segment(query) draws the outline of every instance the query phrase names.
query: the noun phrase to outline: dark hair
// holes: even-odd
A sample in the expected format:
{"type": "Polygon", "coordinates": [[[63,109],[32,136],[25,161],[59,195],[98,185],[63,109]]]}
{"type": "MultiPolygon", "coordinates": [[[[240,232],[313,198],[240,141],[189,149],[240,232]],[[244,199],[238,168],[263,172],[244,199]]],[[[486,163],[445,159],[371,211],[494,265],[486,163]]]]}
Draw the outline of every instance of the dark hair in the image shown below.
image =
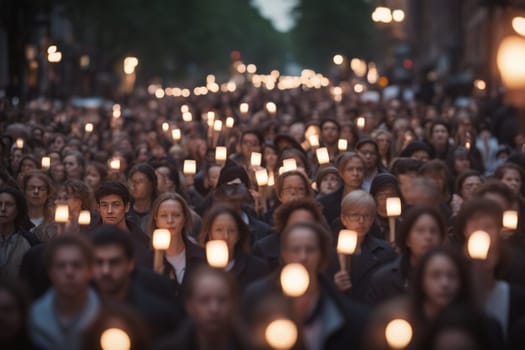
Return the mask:
{"type": "Polygon", "coordinates": [[[525,173],[522,167],[515,163],[507,161],[496,168],[493,174],[493,176],[497,179],[501,180],[504,176],[506,170],[511,170],[511,169],[516,171],[520,174],[521,182],[520,193],[521,195],[525,194],[525,173]]]}
{"type": "Polygon", "coordinates": [[[339,172],[343,169],[350,160],[355,159],[359,159],[362,163],[364,167],[365,163],[365,162],[362,156],[356,152],[344,152],[339,155],[335,160],[336,166],[339,172]]]}
{"type": "Polygon", "coordinates": [[[37,178],[45,183],[47,188],[47,199],[44,205],[44,219],[46,223],[52,220],[53,214],[52,210],[53,206],[52,200],[55,194],[55,189],[53,185],[53,182],[49,176],[41,170],[32,170],[27,172],[22,179],[22,189],[25,195],[27,188],[28,183],[33,177],[37,178]]]}
{"type": "Polygon", "coordinates": [[[24,161],[28,160],[34,164],[36,169],[38,169],[40,168],[40,164],[39,163],[33,156],[29,155],[24,155],[26,156],[23,156],[19,163],[18,169],[17,169],[16,173],[19,174],[23,165],[24,161]]]}
{"type": "Polygon", "coordinates": [[[424,315],[424,305],[426,297],[423,287],[426,270],[429,263],[435,256],[446,256],[454,265],[458,272],[460,282],[460,286],[457,294],[452,304],[463,304],[465,305],[474,303],[470,275],[467,263],[463,257],[457,251],[445,246],[440,246],[432,249],[423,256],[413,272],[411,284],[411,298],[413,305],[413,310],[416,314],[416,318],[422,321],[426,319],[424,315]]]}
{"type": "Polygon", "coordinates": [[[106,166],[100,162],[96,161],[91,161],[86,165],[86,169],[89,167],[93,167],[99,174],[101,178],[101,183],[105,181],[107,177],[108,173],[108,170],[106,166]]]}
{"type": "Polygon", "coordinates": [[[286,228],[281,234],[281,252],[283,251],[289,236],[292,232],[298,229],[306,229],[314,232],[318,243],[321,254],[321,262],[320,267],[321,271],[325,269],[328,263],[331,244],[331,236],[329,232],[322,226],[318,224],[306,223],[298,223],[286,228]]]}
{"type": "Polygon", "coordinates": [[[282,193],[285,179],[291,176],[299,176],[301,179],[305,188],[306,194],[305,192],[305,197],[313,197],[313,193],[311,189],[309,181],[307,177],[302,171],[298,170],[291,170],[293,171],[288,171],[278,176],[277,179],[275,187],[276,194],[279,195],[282,193]]]}
{"type": "Polygon", "coordinates": [[[149,232],[152,237],[153,231],[157,228],[156,217],[159,208],[162,203],[169,200],[173,200],[177,202],[181,205],[184,217],[184,225],[182,233],[184,239],[192,229],[192,215],[188,205],[184,198],[180,195],[176,193],[172,192],[166,192],[161,194],[156,198],[151,207],[150,214],[149,228],[149,232]]]}
{"type": "Polygon", "coordinates": [[[70,150],[64,155],[63,159],[70,155],[75,157],[79,166],[82,168],[82,177],[83,177],[85,170],[85,159],[83,155],[80,151],[74,150],[70,150]]]}
{"type": "Polygon", "coordinates": [[[53,264],[57,251],[65,247],[76,247],[82,254],[87,265],[93,266],[94,261],[93,248],[91,244],[85,237],[72,233],[67,233],[69,234],[60,235],[55,238],[50,240],[45,250],[44,257],[45,265],[47,270],[49,271],[53,264]]]}
{"type": "Polygon", "coordinates": [[[455,185],[455,193],[460,194],[462,189],[463,184],[468,178],[473,177],[478,177],[483,183],[483,175],[479,172],[475,170],[469,170],[458,176],[455,185]]]}
{"type": "Polygon", "coordinates": [[[15,188],[11,187],[2,187],[0,190],[0,194],[5,193],[10,194],[15,200],[16,207],[17,211],[17,214],[14,221],[15,230],[23,229],[28,230],[32,227],[32,225],[29,219],[28,209],[26,200],[24,194],[19,190],[15,188]]]}
{"type": "Polygon", "coordinates": [[[230,290],[233,300],[236,300],[238,293],[237,281],[234,276],[234,275],[224,270],[211,267],[205,264],[200,264],[193,269],[191,274],[189,274],[187,280],[185,284],[184,289],[183,295],[185,300],[190,300],[193,296],[196,290],[196,285],[200,279],[207,275],[215,276],[226,282],[230,290]]]}
{"type": "Polygon", "coordinates": [[[418,172],[418,175],[427,176],[431,176],[435,173],[443,177],[444,183],[444,188],[438,190],[444,195],[449,196],[451,192],[451,175],[449,170],[444,161],[437,159],[433,159],[426,162],[422,165],[418,172]]]}
{"type": "Polygon", "coordinates": [[[454,234],[460,244],[463,245],[466,240],[466,232],[465,232],[467,221],[476,216],[488,216],[494,219],[498,226],[502,227],[502,209],[497,203],[491,200],[483,198],[475,198],[464,203],[461,208],[456,217],[454,225],[454,234]]]}
{"type": "Polygon", "coordinates": [[[517,202],[518,196],[506,185],[499,180],[491,179],[486,182],[480,186],[476,192],[476,197],[483,197],[489,193],[496,193],[501,196],[511,205],[517,202]]]}
{"type": "Polygon", "coordinates": [[[120,197],[125,205],[129,204],[131,195],[127,187],[123,183],[115,181],[103,182],[100,187],[96,190],[95,195],[96,202],[100,205],[101,198],[111,195],[116,195],[120,197]]]}
{"type": "Polygon", "coordinates": [[[284,160],[286,159],[293,158],[297,158],[303,163],[305,172],[306,172],[307,176],[310,176],[310,169],[309,162],[303,152],[295,148],[285,148],[287,149],[283,149],[279,155],[277,164],[280,166],[282,165],[284,160]]]}
{"type": "Polygon", "coordinates": [[[15,300],[16,306],[17,311],[21,317],[20,322],[20,326],[17,334],[14,338],[18,339],[22,339],[27,337],[27,330],[25,326],[26,325],[29,313],[29,307],[30,303],[27,291],[24,286],[19,280],[3,277],[0,280],[0,291],[4,291],[8,293],[15,300]]]}
{"type": "Polygon", "coordinates": [[[323,126],[327,123],[332,123],[337,127],[338,133],[341,131],[341,125],[334,119],[328,118],[326,118],[322,120],[319,125],[320,130],[322,130],[323,126]]]}
{"type": "Polygon", "coordinates": [[[145,175],[149,181],[151,185],[152,190],[151,191],[151,197],[153,201],[157,196],[158,194],[157,181],[157,177],[155,171],[153,167],[146,163],[141,163],[133,166],[128,173],[128,179],[130,179],[135,173],[139,172],[145,175]]]}
{"type": "Polygon", "coordinates": [[[74,179],[69,179],[64,182],[59,188],[57,192],[64,191],[70,196],[77,199],[81,200],[81,209],[86,210],[91,210],[91,193],[89,187],[82,181],[74,179]]]}
{"type": "Polygon", "coordinates": [[[260,145],[262,146],[264,142],[264,139],[261,133],[257,130],[253,129],[251,129],[243,131],[239,140],[242,143],[244,136],[248,134],[255,135],[258,139],[260,145]]]}
{"type": "Polygon", "coordinates": [[[391,173],[395,176],[407,174],[412,173],[417,173],[424,163],[420,160],[412,158],[401,157],[394,160],[391,165],[391,173]]]}
{"type": "Polygon", "coordinates": [[[210,235],[212,226],[217,217],[222,214],[226,214],[231,216],[234,220],[236,224],[238,230],[239,235],[239,239],[235,247],[236,252],[239,249],[245,252],[248,252],[251,243],[251,239],[250,232],[248,226],[244,222],[242,218],[237,211],[232,208],[226,206],[218,205],[211,208],[207,213],[204,218],[202,223],[202,227],[199,236],[199,243],[204,246],[206,242],[210,240],[210,235]]]}
{"type": "Polygon", "coordinates": [[[312,198],[298,198],[286,203],[279,205],[275,210],[273,215],[274,225],[275,231],[279,233],[283,231],[286,227],[289,217],[296,211],[301,210],[305,210],[311,213],[315,219],[315,221],[327,228],[328,226],[323,215],[320,207],[318,203],[312,198]]]}
{"type": "Polygon", "coordinates": [[[120,247],[124,252],[128,260],[132,260],[134,257],[134,248],[133,244],[129,235],[124,232],[113,225],[102,225],[95,228],[89,232],[92,243],[95,249],[101,246],[115,245],[120,247]]]}
{"type": "Polygon", "coordinates": [[[429,215],[435,220],[438,225],[440,236],[442,241],[444,241],[447,232],[445,223],[441,215],[436,209],[428,207],[423,207],[415,206],[410,209],[403,217],[403,219],[400,225],[398,233],[396,237],[396,244],[399,248],[402,255],[407,256],[411,254],[409,247],[407,247],[406,243],[408,239],[412,229],[415,223],[424,215],[429,215]]]}

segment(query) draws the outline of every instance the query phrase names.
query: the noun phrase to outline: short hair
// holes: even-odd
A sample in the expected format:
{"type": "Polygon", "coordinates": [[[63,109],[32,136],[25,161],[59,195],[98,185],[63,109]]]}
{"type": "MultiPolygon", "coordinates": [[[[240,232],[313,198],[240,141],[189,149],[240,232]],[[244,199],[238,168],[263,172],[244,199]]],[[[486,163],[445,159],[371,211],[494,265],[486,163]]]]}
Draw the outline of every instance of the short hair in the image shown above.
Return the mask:
{"type": "Polygon", "coordinates": [[[395,176],[407,174],[412,173],[417,173],[424,163],[420,160],[412,158],[405,157],[401,157],[394,160],[391,165],[391,173],[395,176]]]}
{"type": "Polygon", "coordinates": [[[68,233],[68,234],[61,235],[49,241],[44,254],[44,258],[46,269],[50,270],[54,262],[55,257],[57,253],[61,248],[68,247],[74,247],[78,249],[81,253],[88,266],[92,266],[94,262],[93,248],[90,242],[84,237],[76,234],[72,234],[68,233]]]}
{"type": "Polygon", "coordinates": [[[239,249],[245,252],[248,252],[251,242],[251,238],[249,229],[238,212],[232,208],[222,205],[218,205],[213,207],[208,211],[203,220],[202,227],[199,236],[199,242],[203,247],[206,242],[210,240],[210,235],[212,226],[215,220],[219,215],[224,214],[230,215],[234,220],[236,224],[238,231],[239,235],[239,239],[235,246],[235,250],[239,249]]]}
{"type": "Polygon", "coordinates": [[[261,133],[257,130],[253,129],[249,129],[242,132],[241,136],[239,139],[239,140],[241,143],[245,135],[250,134],[254,135],[256,136],[258,140],[260,145],[262,146],[264,142],[264,139],[261,133]]]}
{"type": "Polygon", "coordinates": [[[314,199],[310,198],[298,198],[286,203],[279,205],[275,210],[273,216],[274,223],[274,227],[277,232],[282,232],[286,227],[288,220],[292,214],[296,211],[301,210],[306,210],[312,214],[316,222],[320,223],[323,227],[328,228],[327,224],[318,203],[314,199]]]}
{"type": "Polygon", "coordinates": [[[468,220],[481,215],[491,217],[497,224],[500,228],[502,225],[502,216],[503,212],[500,206],[495,202],[491,200],[483,198],[475,198],[464,203],[461,208],[456,217],[454,225],[454,234],[458,241],[462,246],[466,241],[466,233],[465,231],[468,220]]]}
{"type": "Polygon", "coordinates": [[[176,193],[172,192],[166,192],[159,195],[154,201],[151,207],[149,225],[148,224],[150,236],[157,227],[156,217],[161,204],[166,201],[173,200],[177,202],[181,205],[184,217],[184,225],[182,230],[183,238],[186,238],[189,232],[191,231],[193,222],[192,221],[192,215],[189,207],[187,203],[184,198],[180,195],[176,193]]]}
{"type": "Polygon", "coordinates": [[[57,192],[63,191],[67,192],[68,195],[81,200],[81,209],[86,210],[91,210],[91,193],[89,187],[82,181],[74,179],[69,179],[64,182],[59,188],[57,192]]]}
{"type": "Polygon", "coordinates": [[[475,194],[476,197],[483,197],[489,193],[496,193],[501,196],[511,205],[517,202],[518,198],[516,194],[506,185],[499,180],[492,179],[487,181],[479,187],[475,194]]]}
{"type": "Polygon", "coordinates": [[[399,230],[396,236],[396,244],[401,252],[402,255],[408,256],[410,253],[410,249],[406,243],[409,237],[411,231],[415,223],[424,215],[430,215],[434,219],[438,226],[441,240],[443,242],[446,237],[447,231],[445,223],[442,217],[439,212],[435,209],[430,207],[425,207],[415,206],[408,210],[406,214],[404,215],[400,225],[399,230]]]}
{"type": "Polygon", "coordinates": [[[217,277],[225,282],[229,289],[233,300],[236,300],[238,294],[238,290],[237,281],[234,276],[234,275],[224,270],[211,267],[205,264],[200,264],[196,266],[188,276],[187,280],[184,286],[183,295],[186,301],[190,300],[194,295],[197,289],[196,286],[199,280],[208,275],[212,276],[217,277]]]}
{"type": "Polygon", "coordinates": [[[475,170],[469,170],[465,172],[458,176],[455,185],[455,192],[459,194],[460,194],[463,185],[466,180],[471,177],[478,177],[483,183],[483,175],[479,172],[475,170]]]}
{"type": "Polygon", "coordinates": [[[106,166],[100,162],[96,161],[92,161],[88,163],[87,162],[86,168],[91,167],[95,169],[99,174],[101,178],[101,183],[105,181],[107,177],[108,173],[108,170],[106,166]]]}
{"type": "Polygon", "coordinates": [[[327,123],[331,123],[335,124],[336,127],[339,133],[341,130],[341,125],[334,119],[328,118],[326,118],[322,120],[319,125],[319,127],[322,131],[323,126],[327,123]]]}
{"type": "Polygon", "coordinates": [[[76,158],[77,162],[82,169],[85,170],[85,159],[83,155],[80,151],[75,150],[71,150],[67,152],[66,153],[63,158],[64,159],[68,156],[72,155],[73,156],[76,158]]]}
{"type": "Polygon", "coordinates": [[[281,237],[280,244],[281,242],[281,252],[283,251],[286,244],[288,238],[293,231],[300,229],[306,229],[314,232],[318,243],[321,254],[321,260],[320,269],[322,270],[326,269],[328,263],[330,248],[331,250],[331,236],[328,230],[319,224],[305,223],[298,223],[286,228],[280,235],[281,237]]]}
{"type": "Polygon", "coordinates": [[[109,181],[101,184],[101,186],[97,189],[95,193],[95,197],[97,204],[100,204],[100,200],[104,197],[111,195],[116,195],[120,197],[125,205],[129,204],[131,197],[130,193],[127,187],[123,183],[115,181],[109,181]]]}
{"type": "Polygon", "coordinates": [[[341,213],[342,215],[352,208],[357,207],[364,207],[368,208],[375,213],[376,211],[376,203],[374,199],[371,194],[363,190],[353,190],[346,195],[342,200],[341,205],[341,213]]]}
{"type": "Polygon", "coordinates": [[[141,163],[134,165],[130,170],[128,174],[128,179],[132,177],[135,173],[139,172],[145,175],[150,183],[151,185],[151,196],[153,199],[157,197],[158,193],[157,184],[158,183],[157,178],[155,171],[155,169],[150,165],[146,163],[141,163]]]}
{"type": "Polygon", "coordinates": [[[299,176],[301,179],[305,188],[306,193],[305,194],[306,197],[312,197],[313,193],[311,187],[310,188],[310,183],[307,177],[302,171],[298,170],[291,170],[293,171],[288,171],[281,174],[277,177],[276,186],[275,185],[275,190],[278,195],[282,193],[285,179],[291,176],[299,176]]]}
{"type": "Polygon", "coordinates": [[[90,232],[91,241],[95,249],[98,247],[112,245],[119,246],[123,251],[127,259],[130,260],[134,259],[134,248],[133,244],[129,235],[124,232],[116,227],[112,225],[102,225],[97,227],[90,232]]]}
{"type": "Polygon", "coordinates": [[[362,156],[356,152],[345,152],[338,156],[335,161],[338,171],[341,172],[349,161],[353,159],[359,159],[362,163],[364,167],[365,163],[365,162],[362,156]]]}

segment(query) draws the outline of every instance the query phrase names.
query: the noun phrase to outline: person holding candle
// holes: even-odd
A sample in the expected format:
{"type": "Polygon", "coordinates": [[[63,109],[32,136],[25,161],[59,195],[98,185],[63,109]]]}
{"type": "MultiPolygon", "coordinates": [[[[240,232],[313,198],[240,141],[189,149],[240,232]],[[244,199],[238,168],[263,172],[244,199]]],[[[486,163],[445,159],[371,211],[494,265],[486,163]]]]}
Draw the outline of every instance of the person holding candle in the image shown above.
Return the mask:
{"type": "Polygon", "coordinates": [[[338,169],[339,174],[343,181],[343,186],[337,191],[331,194],[322,197],[318,200],[323,208],[323,215],[330,226],[335,225],[334,221],[340,217],[341,211],[341,202],[344,196],[354,190],[361,189],[364,177],[365,166],[365,162],[359,154],[354,152],[346,152],[339,156],[336,164],[338,169]]]}
{"type": "Polygon", "coordinates": [[[249,169],[251,166],[250,161],[252,152],[261,152],[261,145],[263,144],[264,140],[262,136],[258,131],[254,130],[245,130],[242,134],[239,140],[239,146],[240,152],[235,154],[229,158],[234,161],[246,169],[249,169]]]}
{"type": "Polygon", "coordinates": [[[132,204],[128,213],[127,212],[127,217],[135,222],[140,227],[143,232],[148,232],[148,223],[150,219],[150,210],[153,202],[157,196],[157,179],[154,168],[145,163],[135,165],[131,168],[128,174],[128,184],[132,198],[132,204]]]}
{"type": "Polygon", "coordinates": [[[29,211],[29,217],[35,228],[52,220],[53,215],[51,202],[54,194],[54,187],[50,178],[46,174],[39,170],[35,170],[27,173],[22,180],[22,188],[24,192],[29,211]]]}
{"type": "Polygon", "coordinates": [[[192,215],[186,201],[178,194],[171,192],[167,192],[159,195],[152,205],[151,216],[149,227],[150,237],[156,229],[166,229],[170,231],[171,236],[169,248],[164,252],[163,266],[155,266],[156,271],[166,276],[170,279],[174,295],[179,296],[182,292],[182,288],[187,277],[195,267],[205,263],[205,257],[204,250],[193,241],[189,235],[192,229],[192,215]]]}
{"type": "Polygon", "coordinates": [[[386,168],[382,164],[381,160],[379,156],[379,149],[377,144],[374,140],[367,138],[363,138],[358,141],[356,145],[356,149],[358,153],[362,156],[365,162],[365,166],[364,177],[362,187],[365,191],[370,191],[371,183],[373,179],[377,174],[386,172],[386,168]]]}
{"type": "Polygon", "coordinates": [[[16,278],[18,276],[24,255],[32,246],[36,245],[40,242],[36,236],[27,230],[33,225],[29,221],[27,205],[23,195],[19,190],[9,187],[2,187],[0,190],[0,247],[1,251],[0,258],[0,277],[16,278]]]}
{"type": "Polygon", "coordinates": [[[506,338],[512,328],[525,314],[525,290],[519,287],[502,280],[498,280],[495,272],[497,265],[501,258],[499,249],[501,243],[500,234],[502,227],[502,209],[495,201],[483,198],[476,199],[465,203],[456,217],[454,228],[456,235],[460,238],[460,242],[467,246],[469,239],[473,233],[480,230],[489,235],[489,246],[484,258],[470,258],[471,266],[471,274],[475,276],[474,287],[478,292],[479,301],[488,315],[496,319],[500,325],[506,338]]]}
{"type": "Polygon", "coordinates": [[[393,248],[386,242],[375,237],[370,233],[376,214],[376,205],[372,196],[368,193],[362,190],[355,190],[346,195],[342,202],[341,221],[345,228],[356,232],[357,236],[357,246],[356,253],[347,259],[347,266],[336,266],[334,261],[330,269],[330,275],[332,276],[336,286],[340,291],[347,293],[350,298],[361,302],[365,301],[368,294],[373,273],[380,267],[391,260],[395,259],[396,254],[393,248]]]}
{"type": "Polygon", "coordinates": [[[389,165],[392,158],[392,148],[393,136],[391,132],[387,130],[378,128],[372,132],[371,136],[378,146],[378,150],[379,156],[381,163],[384,168],[388,168],[389,165]]]}
{"type": "Polygon", "coordinates": [[[322,168],[318,171],[315,184],[318,192],[317,197],[319,197],[333,193],[337,191],[342,185],[342,181],[336,168],[332,166],[327,166],[322,168]]]}
{"type": "Polygon", "coordinates": [[[233,208],[217,206],[211,209],[204,218],[199,240],[203,247],[209,240],[221,240],[225,241],[228,249],[228,255],[229,259],[228,264],[225,269],[230,272],[236,277],[241,291],[252,282],[264,276],[268,273],[268,266],[263,260],[250,254],[250,234],[247,226],[239,215],[233,208]]]}
{"type": "Polygon", "coordinates": [[[439,213],[435,209],[424,207],[414,207],[405,214],[402,221],[396,238],[396,242],[401,254],[397,259],[382,267],[375,272],[371,280],[370,288],[366,297],[366,301],[371,304],[376,304],[399,295],[405,294],[410,286],[412,272],[417,266],[422,257],[431,249],[444,243],[446,236],[446,227],[439,213]]]}
{"type": "MultiPolygon", "coordinates": [[[[328,263],[331,247],[331,241],[330,234],[321,225],[303,222],[288,226],[281,234],[281,259],[285,265],[295,263],[302,264],[307,272],[309,281],[306,291],[302,296],[294,297],[287,297],[291,306],[293,317],[299,329],[299,344],[304,344],[305,348],[326,349],[358,349],[363,340],[362,336],[368,315],[366,311],[352,302],[343,298],[324,275],[328,263]]],[[[248,319],[252,318],[253,307],[258,301],[272,295],[286,293],[280,282],[279,273],[274,273],[266,278],[254,283],[246,290],[243,300],[243,312],[248,319]]]]}
{"type": "Polygon", "coordinates": [[[338,146],[338,141],[340,137],[341,130],[341,126],[336,120],[330,119],[323,119],[319,125],[320,129],[320,147],[326,147],[328,151],[329,157],[332,161],[339,153],[338,146]]]}
{"type": "Polygon", "coordinates": [[[388,240],[389,234],[389,218],[387,214],[387,198],[397,197],[400,198],[401,194],[396,177],[388,173],[382,173],[375,176],[371,184],[370,193],[373,196],[376,203],[376,218],[374,225],[371,229],[371,233],[376,237],[384,240],[388,240]]]}

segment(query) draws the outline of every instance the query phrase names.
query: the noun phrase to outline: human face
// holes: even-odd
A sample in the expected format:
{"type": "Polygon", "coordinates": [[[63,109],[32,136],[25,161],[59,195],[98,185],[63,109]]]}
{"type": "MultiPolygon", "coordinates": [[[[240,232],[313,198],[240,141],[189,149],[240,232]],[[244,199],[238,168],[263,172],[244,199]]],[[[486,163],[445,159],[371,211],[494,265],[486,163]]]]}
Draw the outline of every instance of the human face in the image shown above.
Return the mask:
{"type": "Polygon", "coordinates": [[[114,225],[119,227],[124,228],[125,224],[125,218],[126,214],[129,209],[129,204],[125,205],[121,197],[114,194],[112,194],[101,198],[99,204],[99,209],[102,220],[104,224],[114,225]]]}
{"type": "Polygon", "coordinates": [[[298,227],[289,233],[287,238],[283,245],[281,255],[282,259],[285,264],[294,263],[299,263],[303,264],[309,273],[311,278],[315,278],[320,270],[322,256],[317,237],[315,232],[308,228],[298,227]]]}
{"type": "Polygon", "coordinates": [[[24,174],[30,171],[30,170],[34,170],[38,168],[37,167],[33,161],[26,159],[21,163],[20,168],[21,166],[20,173],[23,174],[24,174]]]}
{"type": "Polygon", "coordinates": [[[478,230],[486,231],[489,235],[491,240],[490,247],[488,253],[487,258],[484,262],[484,265],[490,273],[495,267],[498,261],[499,257],[498,250],[499,240],[499,236],[501,229],[500,225],[498,224],[492,216],[481,214],[477,214],[469,218],[465,226],[465,230],[464,234],[467,242],[471,234],[478,230]]]}
{"type": "Polygon", "coordinates": [[[464,200],[468,200],[472,198],[474,194],[478,189],[481,185],[481,179],[477,176],[468,176],[463,182],[461,189],[461,195],[464,200]]]}
{"type": "Polygon", "coordinates": [[[65,179],[66,173],[65,175],[65,170],[64,165],[60,162],[50,166],[50,174],[56,183],[57,182],[61,182],[65,179]]]}
{"type": "Polygon", "coordinates": [[[232,292],[229,287],[226,281],[215,275],[207,274],[200,277],[195,283],[192,294],[188,299],[186,303],[186,309],[190,317],[194,322],[199,330],[208,335],[213,335],[222,333],[225,329],[229,327],[233,316],[234,304],[232,292]]]}
{"type": "Polygon", "coordinates": [[[170,199],[161,203],[155,216],[156,227],[162,229],[168,229],[172,235],[181,235],[185,224],[185,220],[183,208],[179,201],[170,199]]]}
{"type": "Polygon", "coordinates": [[[423,162],[427,162],[430,158],[430,157],[427,151],[423,150],[419,150],[412,153],[411,158],[416,159],[417,159],[423,162]]]}
{"type": "Polygon", "coordinates": [[[17,210],[15,197],[8,193],[0,193],[0,225],[6,225],[13,224],[16,218],[17,214],[17,210]]]}
{"type": "Polygon", "coordinates": [[[417,260],[419,259],[432,248],[441,243],[441,234],[439,226],[435,219],[430,214],[423,214],[415,221],[411,228],[405,243],[410,250],[411,255],[417,260]]]}
{"type": "Polygon", "coordinates": [[[413,180],[417,177],[415,173],[413,174],[399,174],[397,177],[399,185],[399,188],[402,195],[405,199],[408,197],[409,191],[412,185],[413,180]]]}
{"type": "Polygon", "coordinates": [[[218,215],[213,221],[211,227],[209,236],[211,240],[224,240],[228,247],[230,261],[233,257],[234,249],[236,244],[239,240],[239,230],[237,224],[235,220],[231,215],[227,213],[223,213],[218,215]]]}
{"type": "Polygon", "coordinates": [[[100,291],[102,295],[107,295],[111,296],[123,291],[123,289],[127,287],[129,281],[129,277],[134,268],[134,262],[127,257],[123,248],[117,245],[104,245],[102,246],[98,246],[94,249],[95,263],[93,271],[93,278],[98,290],[100,291]]]}
{"type": "Polygon", "coordinates": [[[92,276],[92,268],[88,263],[79,247],[71,245],[69,246],[63,246],[56,250],[52,263],[48,271],[51,282],[58,294],[65,297],[75,297],[87,291],[88,286],[92,276]]]}
{"type": "Polygon", "coordinates": [[[56,135],[54,139],[50,146],[50,149],[51,151],[60,152],[65,145],[65,141],[63,136],[59,135],[56,135]]]}
{"type": "Polygon", "coordinates": [[[152,185],[146,175],[141,172],[137,171],[131,175],[128,181],[129,186],[132,197],[137,200],[151,199],[152,191],[152,185]]]}
{"type": "Polygon", "coordinates": [[[70,217],[73,218],[77,217],[82,209],[82,203],[81,199],[75,197],[67,193],[67,191],[61,190],[63,191],[59,191],[55,200],[56,205],[60,204],[64,204],[68,206],[68,209],[70,217]]]}
{"type": "Polygon", "coordinates": [[[364,165],[362,161],[358,158],[351,158],[345,165],[341,172],[340,170],[340,175],[344,182],[345,186],[351,189],[357,189],[361,187],[363,182],[364,176],[364,165]]]}
{"type": "Polygon", "coordinates": [[[448,140],[448,133],[447,129],[444,125],[440,125],[438,124],[437,126],[436,124],[432,130],[432,142],[434,145],[443,146],[447,144],[448,140]]]}
{"type": "Polygon", "coordinates": [[[365,162],[365,168],[368,170],[372,170],[377,166],[378,154],[376,149],[373,144],[368,143],[364,143],[358,150],[359,154],[364,158],[365,162]]]}
{"type": "Polygon", "coordinates": [[[156,169],[155,172],[157,176],[157,181],[158,179],[157,185],[158,191],[161,193],[167,192],[175,190],[173,181],[169,178],[170,172],[169,168],[163,166],[156,169]]]}
{"type": "Polygon", "coordinates": [[[389,136],[385,134],[380,134],[382,135],[377,136],[375,140],[378,146],[380,153],[385,156],[387,155],[391,145],[392,140],[389,136]]]}
{"type": "Polygon", "coordinates": [[[217,166],[212,166],[208,171],[208,180],[210,188],[214,188],[217,186],[218,180],[220,175],[221,167],[217,166]]]}
{"type": "Polygon", "coordinates": [[[281,191],[279,195],[279,199],[282,203],[286,203],[296,199],[305,197],[307,190],[303,180],[300,176],[296,175],[288,175],[283,181],[283,185],[281,191]]]}
{"type": "Polygon", "coordinates": [[[342,222],[346,229],[352,230],[357,232],[359,238],[362,239],[367,234],[371,227],[374,221],[375,215],[375,207],[352,207],[341,213],[341,218],[342,222]]]}
{"type": "Polygon", "coordinates": [[[278,160],[278,156],[276,152],[271,148],[270,147],[266,147],[263,155],[267,169],[271,169],[275,168],[276,165],[278,160]]]}
{"type": "Polygon", "coordinates": [[[458,269],[448,256],[438,254],[432,257],[428,262],[423,273],[422,288],[426,298],[426,302],[440,309],[444,309],[447,306],[452,303],[458,292],[461,284],[458,269]]]}
{"type": "Polygon", "coordinates": [[[313,214],[309,211],[305,209],[300,209],[293,211],[288,218],[287,222],[286,223],[286,227],[289,227],[295,224],[300,223],[316,223],[316,220],[313,214]]]}
{"type": "Polygon", "coordinates": [[[66,173],[67,178],[70,179],[77,179],[81,180],[82,178],[82,169],[75,156],[73,155],[69,155],[64,158],[64,165],[66,173]]]}
{"type": "Polygon", "coordinates": [[[375,196],[377,210],[378,216],[379,214],[382,218],[387,217],[386,206],[386,204],[387,198],[392,197],[399,197],[399,195],[395,187],[391,185],[385,185],[379,189],[375,196]]]}
{"type": "Polygon", "coordinates": [[[461,174],[471,169],[470,161],[467,157],[461,156],[463,157],[457,157],[455,160],[454,165],[455,171],[459,174],[461,174]]]}
{"type": "Polygon", "coordinates": [[[96,189],[100,186],[101,182],[101,176],[100,174],[95,167],[92,166],[88,166],[86,170],[85,181],[88,186],[92,189],[96,189]]]}
{"type": "Polygon", "coordinates": [[[332,122],[325,122],[321,130],[321,139],[325,144],[330,145],[335,144],[337,141],[339,137],[339,132],[336,124],[332,122]]]}
{"type": "Polygon", "coordinates": [[[320,184],[320,193],[323,194],[329,194],[335,192],[340,186],[340,177],[335,174],[327,174],[322,180],[320,184]]]}
{"type": "Polygon", "coordinates": [[[45,181],[33,176],[28,181],[26,186],[25,195],[27,201],[29,206],[34,207],[43,207],[48,199],[48,187],[45,181]]]}
{"type": "Polygon", "coordinates": [[[519,194],[521,190],[522,180],[520,174],[517,170],[513,169],[506,169],[503,174],[501,181],[506,185],[515,193],[519,194]]]}
{"type": "Polygon", "coordinates": [[[260,144],[259,140],[257,136],[253,134],[246,134],[242,137],[241,144],[241,152],[245,158],[245,159],[249,161],[252,152],[260,152],[260,144]]]}

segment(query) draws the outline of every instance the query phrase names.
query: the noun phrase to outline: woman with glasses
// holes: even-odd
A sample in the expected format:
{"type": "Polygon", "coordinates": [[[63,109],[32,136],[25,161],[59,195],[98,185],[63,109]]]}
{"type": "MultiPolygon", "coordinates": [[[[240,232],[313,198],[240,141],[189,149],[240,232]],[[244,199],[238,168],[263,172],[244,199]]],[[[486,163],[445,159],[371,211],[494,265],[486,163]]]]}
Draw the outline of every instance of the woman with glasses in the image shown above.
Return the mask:
{"type": "Polygon", "coordinates": [[[368,193],[362,190],[355,190],[348,194],[342,201],[341,220],[345,228],[356,232],[357,236],[357,245],[355,254],[347,258],[347,266],[332,267],[334,282],[339,290],[346,293],[351,298],[357,301],[364,302],[371,284],[372,276],[375,271],[386,263],[395,259],[396,254],[393,248],[386,242],[375,237],[369,233],[373,225],[376,214],[376,205],[372,196],[368,193]]]}
{"type": "Polygon", "coordinates": [[[22,188],[24,192],[28,207],[30,220],[35,227],[49,222],[53,219],[52,204],[53,188],[51,179],[46,174],[39,170],[34,170],[27,173],[22,180],[22,188]]]}
{"type": "Polygon", "coordinates": [[[395,296],[405,294],[408,290],[413,272],[425,254],[432,249],[444,243],[446,236],[446,227],[440,214],[434,208],[418,207],[414,207],[404,216],[396,238],[396,244],[400,250],[401,254],[397,259],[379,269],[372,278],[367,301],[372,304],[384,301],[395,296]]]}

